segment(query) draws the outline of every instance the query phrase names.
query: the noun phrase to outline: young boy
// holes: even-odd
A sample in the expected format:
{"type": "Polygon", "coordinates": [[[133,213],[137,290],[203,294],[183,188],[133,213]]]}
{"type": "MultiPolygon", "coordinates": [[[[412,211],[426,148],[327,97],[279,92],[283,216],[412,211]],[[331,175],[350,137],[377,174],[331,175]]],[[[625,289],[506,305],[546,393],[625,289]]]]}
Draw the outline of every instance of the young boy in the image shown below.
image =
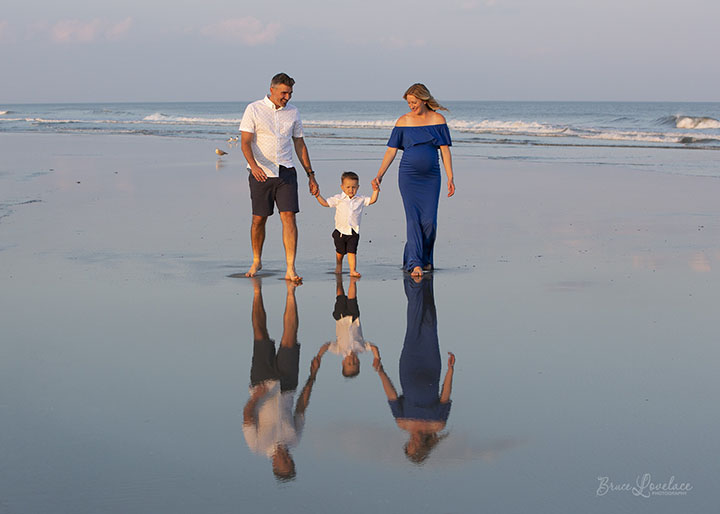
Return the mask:
{"type": "Polygon", "coordinates": [[[326,199],[317,192],[316,197],[319,203],[324,206],[336,208],[335,219],[335,229],[332,235],[335,243],[336,253],[336,266],[335,273],[341,273],[344,255],[347,254],[351,277],[361,277],[356,268],[356,256],[359,239],[359,228],[364,207],[377,201],[380,190],[378,185],[373,182],[373,192],[371,197],[360,196],[356,194],[358,190],[359,178],[357,174],[347,170],[341,177],[341,188],[343,192],[326,199]]]}

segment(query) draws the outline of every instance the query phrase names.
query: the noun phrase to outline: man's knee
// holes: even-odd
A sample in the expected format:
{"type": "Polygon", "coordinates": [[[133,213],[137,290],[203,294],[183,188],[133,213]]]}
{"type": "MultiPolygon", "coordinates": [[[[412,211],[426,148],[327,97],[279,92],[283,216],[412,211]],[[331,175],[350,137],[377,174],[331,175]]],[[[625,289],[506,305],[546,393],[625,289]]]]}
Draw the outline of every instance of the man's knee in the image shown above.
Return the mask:
{"type": "Polygon", "coordinates": [[[286,224],[290,224],[291,226],[295,225],[296,221],[296,214],[297,213],[288,211],[286,212],[280,212],[281,221],[284,225],[286,224]]]}
{"type": "Polygon", "coordinates": [[[255,228],[261,228],[265,226],[267,220],[267,216],[261,216],[253,215],[252,218],[252,226],[255,228]]]}

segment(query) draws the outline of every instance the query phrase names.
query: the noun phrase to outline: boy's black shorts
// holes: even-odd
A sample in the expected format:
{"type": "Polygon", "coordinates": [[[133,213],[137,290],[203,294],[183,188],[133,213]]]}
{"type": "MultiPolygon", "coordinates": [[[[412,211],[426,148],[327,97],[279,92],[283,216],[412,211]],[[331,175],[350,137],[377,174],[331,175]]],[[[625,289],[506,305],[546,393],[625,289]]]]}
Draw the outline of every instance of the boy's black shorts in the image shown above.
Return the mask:
{"type": "Polygon", "coordinates": [[[336,228],[332,234],[335,245],[336,251],[339,254],[344,255],[348,253],[356,254],[359,241],[359,234],[353,230],[351,235],[347,235],[341,234],[336,228]]]}
{"type": "Polygon", "coordinates": [[[353,321],[359,317],[359,306],[356,298],[350,299],[345,295],[337,295],[332,317],[337,321],[347,316],[351,316],[353,321]]]}
{"type": "Polygon", "coordinates": [[[266,217],[272,215],[274,211],[274,204],[277,204],[278,212],[299,212],[298,189],[297,173],[295,167],[289,168],[280,165],[278,177],[267,178],[265,182],[260,182],[254,177],[252,173],[249,173],[249,183],[253,215],[266,217]]]}

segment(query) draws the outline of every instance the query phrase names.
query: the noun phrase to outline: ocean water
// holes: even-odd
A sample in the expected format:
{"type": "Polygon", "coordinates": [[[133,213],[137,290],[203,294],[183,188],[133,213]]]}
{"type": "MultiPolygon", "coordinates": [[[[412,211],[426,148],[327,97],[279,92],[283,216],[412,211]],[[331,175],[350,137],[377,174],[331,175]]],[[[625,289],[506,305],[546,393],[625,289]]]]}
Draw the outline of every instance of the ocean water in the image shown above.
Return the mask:
{"type": "MultiPolygon", "coordinates": [[[[472,157],[567,161],[594,164],[614,164],[687,175],[720,176],[714,151],[720,150],[720,103],[566,102],[470,102],[454,101],[444,103],[450,109],[446,114],[457,151],[472,157]]],[[[0,105],[0,133],[114,134],[209,139],[222,143],[236,135],[246,102],[211,102],[207,103],[133,103],[0,105]]],[[[310,145],[384,145],[396,118],[408,110],[404,102],[309,102],[297,101],[310,145]]]]}

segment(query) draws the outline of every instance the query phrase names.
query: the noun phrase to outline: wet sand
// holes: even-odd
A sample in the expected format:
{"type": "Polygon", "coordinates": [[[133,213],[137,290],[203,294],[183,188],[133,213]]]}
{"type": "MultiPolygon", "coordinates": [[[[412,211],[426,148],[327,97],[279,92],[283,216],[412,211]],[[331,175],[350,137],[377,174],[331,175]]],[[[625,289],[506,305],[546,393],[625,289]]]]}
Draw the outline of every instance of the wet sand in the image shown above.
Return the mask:
{"type": "MultiPolygon", "coordinates": [[[[324,357],[307,411],[301,440],[293,451],[298,476],[289,483],[276,482],[268,458],[251,453],[243,437],[243,406],[247,403],[252,343],[253,282],[240,277],[250,264],[247,177],[238,147],[218,161],[214,142],[155,138],[1,134],[0,179],[0,412],[5,423],[0,436],[0,512],[223,512],[232,511],[357,512],[469,512],[700,512],[713,503],[720,427],[713,391],[718,391],[716,289],[720,252],[720,181],[596,165],[538,163],[494,157],[491,145],[482,156],[460,147],[454,149],[458,194],[441,200],[434,289],[441,354],[453,351],[457,359],[448,434],[421,467],[402,455],[406,437],[395,424],[369,358],[362,355],[360,376],[344,380],[337,356],[324,357]],[[691,483],[686,494],[640,497],[620,489],[601,494],[602,477],[621,486],[649,473],[653,483],[691,483]]],[[[380,347],[388,374],[396,383],[408,308],[400,268],[405,224],[396,182],[396,165],[385,179],[379,203],[366,209],[359,252],[358,300],[365,337],[380,347]]],[[[335,336],[332,211],[316,204],[302,182],[298,271],[306,280],[295,292],[298,307],[301,387],[317,349],[335,336]]],[[[355,170],[367,195],[384,147],[325,145],[307,141],[323,194],[338,192],[340,170],[355,170]]],[[[287,293],[278,215],[270,219],[261,282],[270,336],[280,341],[287,293]]]]}

